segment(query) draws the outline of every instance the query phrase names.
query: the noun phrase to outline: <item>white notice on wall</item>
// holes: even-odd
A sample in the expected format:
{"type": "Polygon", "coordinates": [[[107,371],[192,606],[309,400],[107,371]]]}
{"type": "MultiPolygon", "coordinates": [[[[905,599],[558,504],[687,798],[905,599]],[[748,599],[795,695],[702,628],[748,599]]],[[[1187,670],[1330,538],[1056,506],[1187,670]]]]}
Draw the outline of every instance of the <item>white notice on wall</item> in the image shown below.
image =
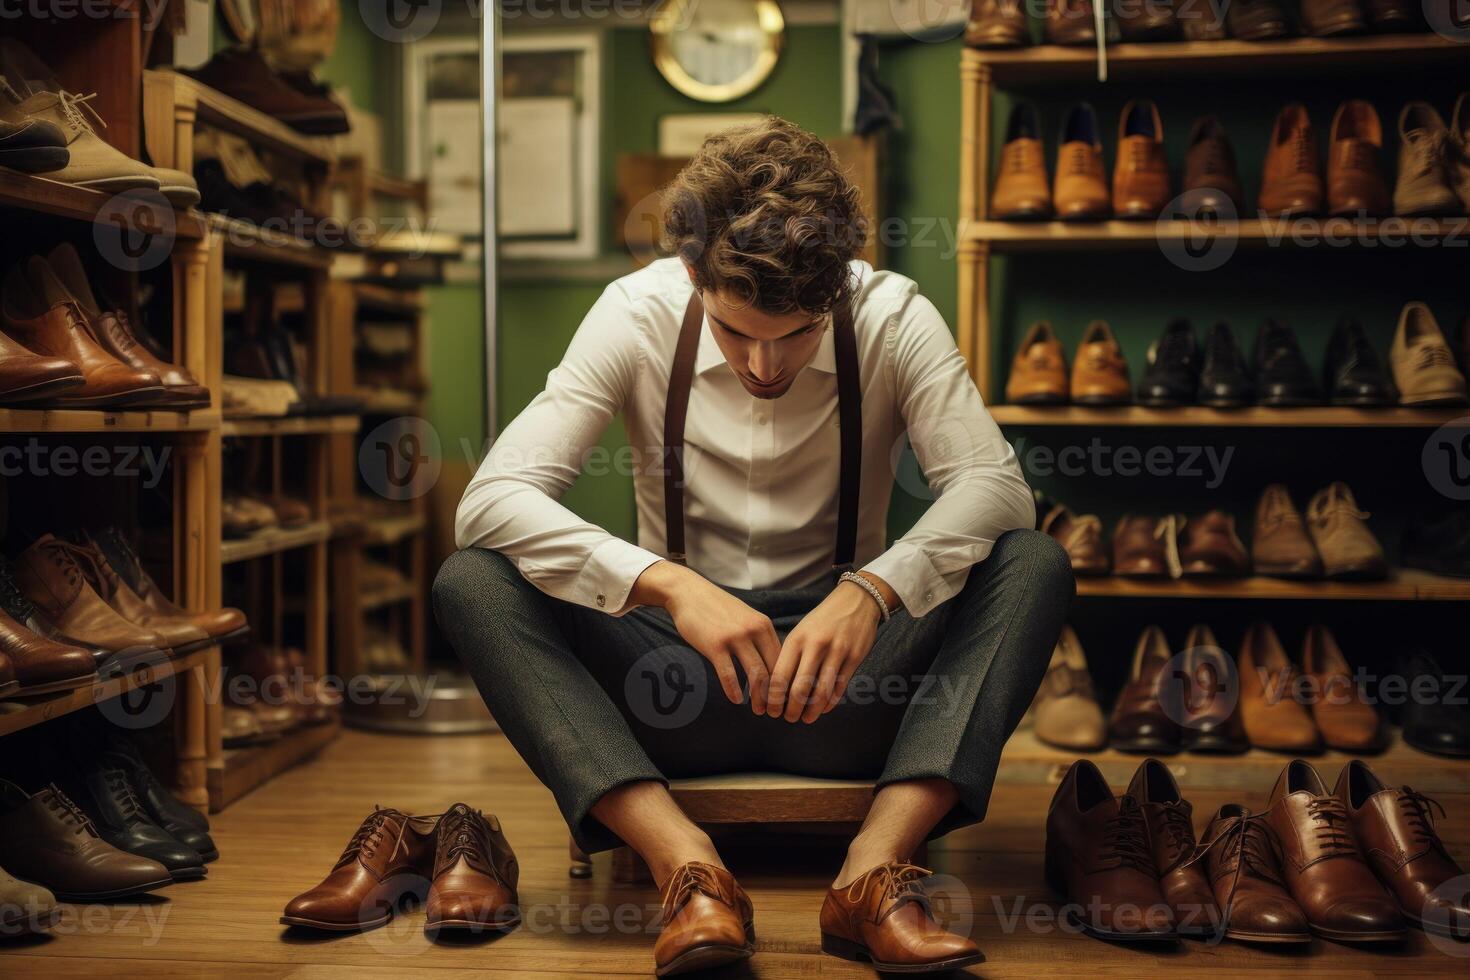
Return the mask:
{"type": "Polygon", "coordinates": [[[498,191],[499,229],[501,236],[575,236],[577,229],[577,208],[576,163],[579,155],[576,143],[576,102],[568,97],[505,98],[499,105],[498,191]]]}

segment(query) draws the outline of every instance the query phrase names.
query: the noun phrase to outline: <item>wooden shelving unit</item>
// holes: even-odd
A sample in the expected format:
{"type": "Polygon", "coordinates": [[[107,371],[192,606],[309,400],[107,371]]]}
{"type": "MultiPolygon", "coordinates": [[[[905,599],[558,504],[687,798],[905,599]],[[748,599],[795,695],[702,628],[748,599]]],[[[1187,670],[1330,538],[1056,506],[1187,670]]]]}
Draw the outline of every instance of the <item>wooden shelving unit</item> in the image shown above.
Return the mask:
{"type": "Polygon", "coordinates": [[[1102,576],[1077,578],[1077,595],[1098,597],[1168,599],[1245,599],[1411,601],[1470,601],[1470,579],[1456,579],[1411,569],[1397,569],[1384,581],[1362,581],[1292,580],[1257,577],[1234,579],[1185,578],[1176,580],[1164,578],[1154,579],[1102,576]]]}
{"type": "Polygon", "coordinates": [[[992,251],[1000,254],[1158,248],[1167,244],[1188,242],[1192,248],[1203,250],[1220,240],[1239,248],[1300,247],[1329,242],[1338,247],[1372,248],[1388,242],[1412,240],[1464,247],[1470,244],[1470,218],[1415,218],[1349,219],[1344,217],[1283,219],[1245,216],[1235,220],[1207,222],[1181,219],[1096,221],[1092,222],[974,220],[962,222],[960,240],[984,244],[992,251]]]}
{"type": "Polygon", "coordinates": [[[1466,416],[1465,407],[1365,409],[1333,406],[1290,408],[1249,407],[1235,410],[1214,409],[1200,406],[1158,409],[1135,406],[1092,408],[1081,406],[1055,406],[997,405],[990,408],[990,414],[999,424],[1022,426],[1118,426],[1141,427],[1159,426],[1182,427],[1196,426],[1338,428],[1434,428],[1466,416]]]}
{"type": "MultiPolygon", "coordinates": [[[[69,691],[29,698],[0,701],[0,736],[13,733],[173,677],[185,678],[191,675],[202,675],[207,660],[216,653],[216,648],[203,648],[182,656],[151,661],[131,667],[120,674],[100,679],[90,685],[69,691]]],[[[200,678],[194,677],[191,683],[197,685],[200,678]]]]}
{"type": "MultiPolygon", "coordinates": [[[[333,530],[328,509],[327,445],[332,438],[356,431],[360,421],[356,415],[223,419],[209,436],[206,453],[215,494],[209,499],[206,546],[210,561],[217,566],[243,564],[251,605],[271,610],[256,627],[260,642],[284,643],[286,561],[303,566],[301,643],[308,673],[318,677],[328,674],[329,543],[333,530]],[[221,534],[221,498],[224,482],[223,439],[255,440],[261,454],[270,460],[270,493],[282,492],[284,440],[308,439],[303,489],[312,520],[300,527],[268,529],[248,538],[225,541],[221,534]]],[[[225,269],[231,267],[246,269],[247,290],[274,290],[277,280],[294,279],[302,283],[300,308],[309,363],[303,367],[305,395],[325,394],[331,351],[326,319],[328,279],[334,256],[331,249],[234,219],[209,214],[200,218],[211,250],[207,271],[208,333],[212,339],[210,373],[218,390],[224,362],[225,269]]],[[[326,213],[327,181],[333,161],[320,142],[299,134],[276,119],[174,71],[163,69],[143,73],[143,115],[147,148],[155,164],[193,172],[195,135],[200,126],[231,133],[272,154],[282,165],[296,168],[309,188],[301,203],[316,213],[326,213]]],[[[275,774],[309,756],[336,735],[339,725],[298,728],[266,746],[226,753],[221,736],[219,704],[209,713],[207,735],[209,804],[216,811],[275,774]]],[[[223,605],[222,581],[217,580],[209,601],[223,605]]],[[[211,665],[210,683],[217,684],[222,665],[217,657],[211,665]]]]}

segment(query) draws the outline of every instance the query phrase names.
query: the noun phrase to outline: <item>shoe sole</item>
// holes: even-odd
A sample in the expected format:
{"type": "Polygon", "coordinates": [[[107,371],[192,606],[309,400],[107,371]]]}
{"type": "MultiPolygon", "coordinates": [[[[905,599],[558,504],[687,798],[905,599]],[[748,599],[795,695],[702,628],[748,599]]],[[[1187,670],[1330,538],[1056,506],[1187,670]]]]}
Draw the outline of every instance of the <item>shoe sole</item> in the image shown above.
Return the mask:
{"type": "Polygon", "coordinates": [[[1428,922],[1419,917],[1412,914],[1401,907],[1401,912],[1406,920],[1412,925],[1427,933],[1452,939],[1461,942],[1470,941],[1470,929],[1455,929],[1446,925],[1435,922],[1428,922]]]}
{"type": "Polygon", "coordinates": [[[821,948],[823,952],[846,960],[871,963],[877,971],[886,973],[922,974],[952,971],[983,962],[983,954],[973,954],[930,963],[907,964],[882,961],[873,957],[867,947],[849,940],[823,933],[821,937],[821,948]]]}
{"type": "Polygon", "coordinates": [[[693,947],[683,952],[668,963],[656,968],[655,974],[661,977],[713,968],[751,958],[754,951],[754,922],[745,924],[746,944],[738,947],[725,944],[711,944],[693,947]]]}
{"type": "Polygon", "coordinates": [[[110,409],[136,406],[138,402],[150,400],[161,394],[165,389],[160,385],[152,387],[137,389],[132,391],[98,396],[64,396],[48,404],[51,407],[63,409],[94,408],[110,409]]]}
{"type": "Polygon", "coordinates": [[[386,925],[392,918],[392,913],[383,915],[380,919],[357,923],[336,923],[291,916],[281,916],[279,922],[284,925],[311,929],[329,932],[352,932],[365,931],[386,925]]]}
{"type": "Polygon", "coordinates": [[[212,638],[213,643],[222,644],[233,641],[246,639],[251,633],[251,628],[248,624],[232,631],[212,638]]]}
{"type": "Polygon", "coordinates": [[[1354,944],[1367,943],[1390,943],[1403,941],[1407,935],[1407,929],[1378,932],[1356,932],[1332,930],[1309,924],[1309,927],[1314,934],[1335,942],[1354,944]]]}
{"type": "Polygon", "coordinates": [[[58,891],[53,892],[58,901],[69,902],[101,902],[150,892],[173,884],[175,879],[171,876],[154,882],[101,892],[81,893],[58,891]]]}
{"type": "Polygon", "coordinates": [[[1190,752],[1215,755],[1231,755],[1242,754],[1248,751],[1250,747],[1249,742],[1238,742],[1223,740],[1199,739],[1184,747],[1190,752]]]}
{"type": "MultiPolygon", "coordinates": [[[[14,696],[23,698],[79,689],[91,686],[99,680],[99,675],[97,671],[93,671],[90,675],[81,676],[29,687],[21,687],[17,685],[13,692],[14,696]]],[[[11,692],[0,692],[2,694],[11,692]]]]}
{"type": "Polygon", "coordinates": [[[196,867],[185,867],[170,871],[171,876],[174,881],[192,881],[201,880],[207,877],[207,869],[201,865],[196,867]]]}
{"type": "Polygon", "coordinates": [[[517,916],[512,919],[503,921],[482,922],[471,919],[447,919],[434,922],[425,922],[424,933],[431,938],[440,932],[461,933],[504,933],[516,929],[521,923],[521,918],[517,916]]]}
{"type": "Polygon", "coordinates": [[[158,191],[160,183],[156,178],[144,176],[121,176],[123,177],[101,178],[91,181],[75,182],[73,186],[104,192],[119,192],[144,190],[151,191],[158,191]]]}
{"type": "Polygon", "coordinates": [[[1176,743],[1172,743],[1161,740],[1146,739],[1142,740],[1124,740],[1112,739],[1111,747],[1126,753],[1139,754],[1175,754],[1181,750],[1181,746],[1176,743]]]}
{"type": "Polygon", "coordinates": [[[1109,407],[1126,406],[1132,404],[1131,396],[1083,395],[1074,397],[1073,401],[1077,404],[1090,407],[1109,407]]]}
{"type": "Polygon", "coordinates": [[[1245,932],[1228,927],[1224,935],[1229,939],[1260,944],[1285,945],[1309,944],[1312,940],[1311,933],[1263,933],[1245,932]]]}
{"type": "Polygon", "coordinates": [[[85,378],[79,376],[50,379],[0,393],[0,403],[6,404],[36,400],[52,397],[73,389],[81,387],[85,384],[85,378]]]}

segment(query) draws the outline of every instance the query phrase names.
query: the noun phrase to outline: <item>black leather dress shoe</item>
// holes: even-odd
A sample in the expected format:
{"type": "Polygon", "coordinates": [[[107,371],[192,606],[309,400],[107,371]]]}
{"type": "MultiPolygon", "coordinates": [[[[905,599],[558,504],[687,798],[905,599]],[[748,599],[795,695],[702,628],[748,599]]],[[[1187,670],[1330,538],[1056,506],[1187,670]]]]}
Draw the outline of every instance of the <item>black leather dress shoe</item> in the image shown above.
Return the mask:
{"type": "Polygon", "coordinates": [[[1346,315],[1339,319],[1328,345],[1324,359],[1324,388],[1331,403],[1335,405],[1372,407],[1397,404],[1397,394],[1384,364],[1358,321],[1346,315]]]}
{"type": "Polygon", "coordinates": [[[1454,577],[1470,577],[1470,512],[1460,509],[1443,516],[1421,515],[1413,517],[1406,524],[1401,541],[1401,565],[1414,568],[1454,577]]]}
{"type": "Polygon", "coordinates": [[[1248,373],[1244,356],[1228,324],[1220,321],[1211,327],[1206,335],[1198,395],[1199,404],[1216,408],[1234,408],[1248,405],[1254,402],[1254,385],[1248,373]]]}
{"type": "Polygon", "coordinates": [[[1194,403],[1199,385],[1200,369],[1198,348],[1191,325],[1186,319],[1178,318],[1169,323],[1160,337],[1149,349],[1145,368],[1137,388],[1137,402],[1148,407],[1173,407],[1194,403]]]}
{"type": "Polygon", "coordinates": [[[182,843],[153,821],[146,811],[126,770],[109,766],[96,756],[77,757],[74,752],[74,770],[65,781],[67,793],[90,817],[103,840],[121,850],[156,861],[165,866],[174,880],[192,880],[206,876],[204,861],[198,852],[182,843]]]}
{"type": "Polygon", "coordinates": [[[1408,697],[1403,713],[1403,736],[1406,743],[1424,752],[1455,757],[1470,756],[1470,706],[1466,705],[1460,677],[1447,677],[1435,659],[1421,649],[1401,661],[1400,671],[1407,680],[1408,697]]]}
{"type": "Polygon", "coordinates": [[[1288,326],[1268,318],[1258,331],[1252,358],[1256,374],[1256,386],[1259,405],[1275,407],[1319,405],[1322,399],[1315,380],[1292,330],[1288,326]]]}
{"type": "Polygon", "coordinates": [[[207,863],[219,858],[218,848],[208,833],[208,820],[204,815],[178,801],[167,789],[145,762],[134,744],[118,732],[99,755],[100,764],[124,771],[129,778],[148,816],[172,837],[195,852],[207,863]]]}

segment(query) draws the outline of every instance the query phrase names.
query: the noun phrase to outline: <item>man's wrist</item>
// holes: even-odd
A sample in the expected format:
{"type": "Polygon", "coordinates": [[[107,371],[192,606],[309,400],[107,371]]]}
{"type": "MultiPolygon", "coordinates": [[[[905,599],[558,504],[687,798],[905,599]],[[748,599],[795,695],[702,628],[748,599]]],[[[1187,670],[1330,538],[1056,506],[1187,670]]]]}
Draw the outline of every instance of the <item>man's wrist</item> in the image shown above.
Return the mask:
{"type": "Polygon", "coordinates": [[[693,574],[685,567],[665,559],[649,565],[635,581],[629,593],[628,606],[653,606],[665,609],[677,593],[681,582],[687,585],[687,576],[693,574]]]}
{"type": "Polygon", "coordinates": [[[876,622],[881,624],[889,619],[891,611],[888,604],[876,584],[865,575],[854,572],[846,572],[840,578],[839,584],[847,584],[863,593],[866,597],[877,618],[876,622]]]}

